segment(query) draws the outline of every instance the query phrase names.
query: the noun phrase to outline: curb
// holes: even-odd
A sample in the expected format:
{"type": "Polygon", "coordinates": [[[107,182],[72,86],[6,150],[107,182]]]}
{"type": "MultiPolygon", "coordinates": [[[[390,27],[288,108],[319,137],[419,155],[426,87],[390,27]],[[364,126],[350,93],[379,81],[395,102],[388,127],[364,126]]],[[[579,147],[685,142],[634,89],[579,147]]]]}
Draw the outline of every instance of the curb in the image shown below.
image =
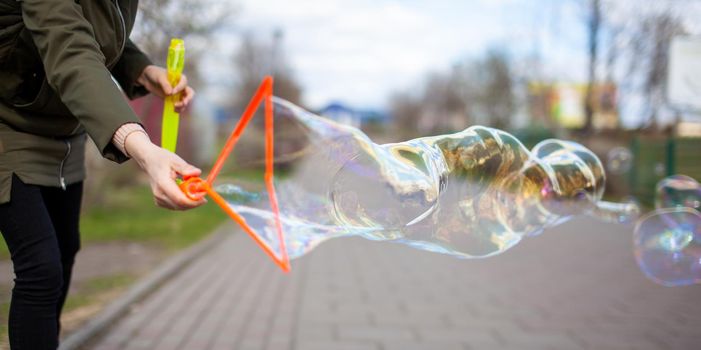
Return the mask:
{"type": "Polygon", "coordinates": [[[169,279],[184,269],[182,268],[228,236],[227,224],[221,224],[209,237],[180,253],[168,259],[157,268],[134,285],[122,296],[108,305],[96,316],[60,342],[59,350],[77,350],[98,334],[110,326],[129,311],[130,306],[143,299],[169,279]]]}

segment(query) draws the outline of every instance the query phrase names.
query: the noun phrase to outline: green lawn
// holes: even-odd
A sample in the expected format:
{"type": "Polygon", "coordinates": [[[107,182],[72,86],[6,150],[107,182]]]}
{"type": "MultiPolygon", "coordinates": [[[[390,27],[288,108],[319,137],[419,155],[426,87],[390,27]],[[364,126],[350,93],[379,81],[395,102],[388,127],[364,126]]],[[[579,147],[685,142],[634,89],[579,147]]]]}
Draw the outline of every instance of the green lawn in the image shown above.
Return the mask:
{"type": "Polygon", "coordinates": [[[95,302],[100,293],[120,288],[124,288],[137,280],[137,278],[130,274],[116,274],[97,277],[89,280],[82,284],[79,291],[75,293],[69,293],[64,306],[64,311],[68,312],[75,309],[95,302]]]}
{"type": "Polygon", "coordinates": [[[145,187],[139,187],[122,191],[116,191],[107,206],[96,208],[87,208],[81,220],[81,234],[83,243],[110,241],[118,240],[137,241],[159,244],[169,249],[177,249],[185,247],[197,241],[210,232],[226,219],[225,214],[212,202],[208,203],[201,207],[187,211],[171,211],[155,206],[150,189],[145,187]]]}
{"type": "MultiPolygon", "coordinates": [[[[170,249],[177,249],[185,247],[199,240],[214,229],[226,219],[225,214],[212,202],[198,208],[187,211],[172,211],[156,207],[149,188],[143,186],[129,188],[114,192],[105,205],[93,208],[86,208],[81,218],[81,240],[83,244],[116,240],[123,241],[136,241],[152,243],[170,249]]],[[[9,255],[5,244],[0,244],[0,259],[8,259],[9,255]]]]}

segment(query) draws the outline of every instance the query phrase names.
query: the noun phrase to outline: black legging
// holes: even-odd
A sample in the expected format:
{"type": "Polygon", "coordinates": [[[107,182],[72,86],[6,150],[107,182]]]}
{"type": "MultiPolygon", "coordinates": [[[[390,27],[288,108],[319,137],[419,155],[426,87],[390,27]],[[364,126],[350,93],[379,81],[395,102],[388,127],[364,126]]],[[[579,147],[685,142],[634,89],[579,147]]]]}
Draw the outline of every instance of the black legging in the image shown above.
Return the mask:
{"type": "Polygon", "coordinates": [[[17,176],[12,177],[11,202],[0,205],[0,229],[10,251],[16,277],[12,295],[9,318],[9,339],[12,350],[40,350],[57,348],[60,325],[59,319],[69,286],[75,255],[80,248],[79,227],[79,218],[82,193],[82,183],[71,185],[65,189],[24,184],[17,176]]]}

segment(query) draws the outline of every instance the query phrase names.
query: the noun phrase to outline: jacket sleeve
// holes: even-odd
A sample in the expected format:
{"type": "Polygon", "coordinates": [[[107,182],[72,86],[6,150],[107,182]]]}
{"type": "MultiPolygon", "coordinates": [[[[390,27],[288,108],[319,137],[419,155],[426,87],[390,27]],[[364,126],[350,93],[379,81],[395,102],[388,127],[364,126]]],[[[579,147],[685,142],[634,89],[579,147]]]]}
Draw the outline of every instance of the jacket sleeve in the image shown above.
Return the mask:
{"type": "Polygon", "coordinates": [[[116,65],[112,70],[113,75],[129,98],[132,99],[146,95],[148,92],[143,86],[139,85],[136,81],[146,67],[152,63],[150,59],[128,38],[123,53],[116,65]]]}
{"type": "Polygon", "coordinates": [[[80,6],[73,1],[67,0],[22,0],[22,16],[26,27],[30,32],[41,57],[49,86],[59,95],[62,101],[85,128],[105,158],[121,163],[128,158],[111,143],[113,134],[121,125],[131,122],[139,123],[138,119],[114,81],[105,65],[105,59],[94,37],[92,25],[83,17],[80,6]]]}

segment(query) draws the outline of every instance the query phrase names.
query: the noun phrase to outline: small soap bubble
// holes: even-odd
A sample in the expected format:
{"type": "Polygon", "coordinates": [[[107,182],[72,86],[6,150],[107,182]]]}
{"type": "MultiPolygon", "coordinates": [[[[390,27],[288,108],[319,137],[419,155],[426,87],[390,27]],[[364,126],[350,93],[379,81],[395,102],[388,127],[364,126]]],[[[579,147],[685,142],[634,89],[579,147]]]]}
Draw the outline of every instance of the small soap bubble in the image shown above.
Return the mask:
{"type": "Polygon", "coordinates": [[[633,155],[631,151],[627,148],[623,147],[616,147],[607,152],[607,167],[608,171],[612,174],[619,175],[624,174],[629,172],[633,164],[633,155]]]}
{"type": "Polygon", "coordinates": [[[662,180],[656,185],[655,200],[655,206],[657,209],[666,208],[681,208],[685,207],[701,211],[701,185],[694,179],[688,176],[682,175],[673,175],[662,180]]]}
{"type": "Polygon", "coordinates": [[[666,173],[666,167],[663,163],[659,162],[657,163],[656,163],[653,169],[653,172],[656,176],[661,177],[665,175],[666,173]]]}
{"type": "Polygon", "coordinates": [[[639,267],[648,278],[660,284],[667,286],[681,286],[701,283],[701,214],[695,210],[688,208],[679,207],[675,208],[659,209],[650,213],[642,218],[635,227],[634,236],[635,255],[639,267]]]}

